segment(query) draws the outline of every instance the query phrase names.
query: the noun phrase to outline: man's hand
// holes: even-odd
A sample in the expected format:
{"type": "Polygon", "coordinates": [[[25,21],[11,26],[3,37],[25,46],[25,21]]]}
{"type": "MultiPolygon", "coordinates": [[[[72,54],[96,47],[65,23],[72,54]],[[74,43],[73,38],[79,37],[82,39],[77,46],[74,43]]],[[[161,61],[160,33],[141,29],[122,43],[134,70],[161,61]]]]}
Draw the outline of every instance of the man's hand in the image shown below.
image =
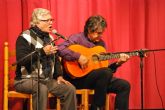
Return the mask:
{"type": "Polygon", "coordinates": [[[43,48],[43,49],[47,56],[48,55],[53,54],[57,52],[58,49],[57,46],[48,45],[43,48]]]}
{"type": "Polygon", "coordinates": [[[87,68],[88,64],[88,60],[87,57],[86,57],[83,55],[81,55],[78,61],[82,69],[83,69],[87,68]]]}
{"type": "Polygon", "coordinates": [[[58,84],[63,83],[68,85],[72,85],[70,82],[62,78],[64,77],[60,76],[57,78],[57,82],[58,84]]]}
{"type": "Polygon", "coordinates": [[[126,54],[122,53],[121,52],[120,57],[117,62],[117,63],[115,64],[120,65],[124,63],[129,60],[130,56],[126,54]]]}

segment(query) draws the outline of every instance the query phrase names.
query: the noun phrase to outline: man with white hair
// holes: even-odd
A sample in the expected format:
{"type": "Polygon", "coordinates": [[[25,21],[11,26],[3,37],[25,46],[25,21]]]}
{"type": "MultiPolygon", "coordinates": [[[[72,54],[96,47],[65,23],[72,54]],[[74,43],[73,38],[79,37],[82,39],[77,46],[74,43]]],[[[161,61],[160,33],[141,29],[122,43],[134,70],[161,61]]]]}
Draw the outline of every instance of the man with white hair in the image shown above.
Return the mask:
{"type": "Polygon", "coordinates": [[[49,92],[60,99],[61,105],[62,110],[76,110],[76,98],[75,87],[70,83],[64,79],[62,75],[63,71],[61,69],[61,64],[57,53],[58,47],[53,43],[50,42],[54,39],[50,36],[50,32],[52,32],[52,29],[53,19],[49,10],[41,8],[35,8],[32,14],[30,25],[32,26],[27,30],[23,31],[18,37],[16,43],[16,57],[18,64],[17,63],[16,75],[14,84],[16,91],[24,93],[27,93],[32,94],[33,102],[33,110],[46,110],[47,108],[47,102],[48,94],[49,92]],[[37,77],[38,75],[37,60],[39,56],[40,64],[39,85],[39,93],[38,102],[37,99],[37,86],[38,82],[37,77]],[[21,58],[23,58],[33,51],[33,54],[26,58],[22,60],[21,58]]]}

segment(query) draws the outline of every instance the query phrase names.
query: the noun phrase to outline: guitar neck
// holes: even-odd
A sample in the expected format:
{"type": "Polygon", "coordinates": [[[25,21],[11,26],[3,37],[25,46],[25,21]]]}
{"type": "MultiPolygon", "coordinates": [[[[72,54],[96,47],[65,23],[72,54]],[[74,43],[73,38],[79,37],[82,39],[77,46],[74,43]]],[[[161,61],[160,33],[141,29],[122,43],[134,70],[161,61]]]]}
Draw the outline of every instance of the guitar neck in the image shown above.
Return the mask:
{"type": "MultiPolygon", "coordinates": [[[[93,55],[93,60],[97,60],[102,61],[112,59],[120,58],[120,54],[122,53],[114,53],[116,54],[110,53],[105,53],[103,54],[97,55],[93,55]]],[[[131,52],[127,53],[124,53],[130,56],[137,56],[140,54],[137,52],[131,52]]]]}

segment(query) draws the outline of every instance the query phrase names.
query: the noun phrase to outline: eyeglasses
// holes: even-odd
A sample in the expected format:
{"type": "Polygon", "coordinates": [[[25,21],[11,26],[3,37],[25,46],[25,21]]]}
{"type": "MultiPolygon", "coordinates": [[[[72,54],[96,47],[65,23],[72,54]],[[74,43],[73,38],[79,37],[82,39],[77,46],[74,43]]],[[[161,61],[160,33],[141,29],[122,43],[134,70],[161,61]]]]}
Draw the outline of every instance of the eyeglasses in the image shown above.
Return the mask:
{"type": "Polygon", "coordinates": [[[46,20],[39,20],[47,23],[51,22],[54,22],[54,19],[48,19],[46,20]]]}

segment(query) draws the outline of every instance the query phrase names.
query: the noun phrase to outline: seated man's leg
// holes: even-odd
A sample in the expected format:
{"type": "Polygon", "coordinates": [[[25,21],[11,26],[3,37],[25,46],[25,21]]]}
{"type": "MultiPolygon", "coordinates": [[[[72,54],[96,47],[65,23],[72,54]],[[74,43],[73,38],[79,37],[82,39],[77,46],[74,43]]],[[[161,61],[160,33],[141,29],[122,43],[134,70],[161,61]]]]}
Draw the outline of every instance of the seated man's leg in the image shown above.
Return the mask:
{"type": "Polygon", "coordinates": [[[36,80],[28,79],[24,79],[16,81],[15,82],[15,87],[16,91],[24,93],[27,93],[32,94],[33,109],[36,110],[37,108],[37,104],[39,108],[39,110],[45,110],[47,106],[47,97],[48,91],[47,86],[41,83],[39,83],[39,104],[36,103],[38,103],[37,100],[37,95],[38,91],[37,87],[38,83],[36,80]]]}
{"type": "Polygon", "coordinates": [[[60,97],[60,101],[62,110],[74,110],[78,109],[75,107],[77,107],[76,100],[76,90],[74,86],[72,85],[67,85],[63,83],[59,84],[58,84],[56,80],[51,80],[50,82],[49,80],[48,86],[49,92],[58,97],[59,99],[60,97]]]}
{"type": "Polygon", "coordinates": [[[109,93],[114,93],[116,94],[115,103],[115,109],[122,110],[128,110],[129,105],[129,101],[130,87],[130,83],[127,81],[123,79],[113,78],[112,79],[109,83],[107,91],[109,93]]]}
{"type": "Polygon", "coordinates": [[[86,88],[94,89],[95,93],[93,97],[92,103],[91,105],[91,109],[89,110],[103,110],[100,108],[104,108],[105,104],[106,97],[107,91],[108,82],[112,77],[112,73],[109,68],[99,68],[101,69],[97,69],[89,73],[87,77],[86,78],[85,82],[84,82],[86,86],[86,88]]]}

